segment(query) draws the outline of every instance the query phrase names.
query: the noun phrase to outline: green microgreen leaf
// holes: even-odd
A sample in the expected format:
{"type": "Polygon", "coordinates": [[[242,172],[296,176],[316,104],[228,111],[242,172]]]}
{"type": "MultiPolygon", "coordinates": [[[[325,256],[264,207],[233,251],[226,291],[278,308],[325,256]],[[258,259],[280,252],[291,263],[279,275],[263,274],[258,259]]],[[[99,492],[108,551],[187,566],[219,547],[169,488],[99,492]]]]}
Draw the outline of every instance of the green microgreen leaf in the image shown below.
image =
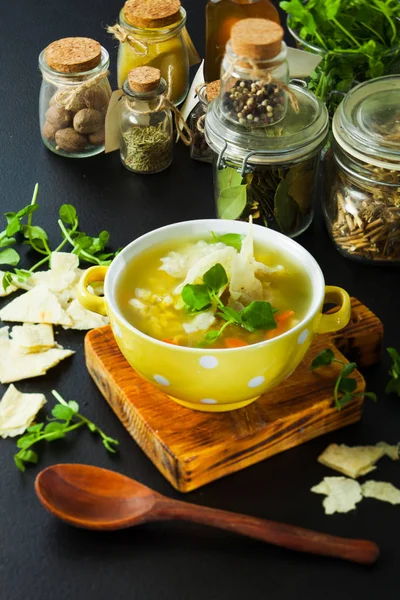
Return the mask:
{"type": "Polygon", "coordinates": [[[74,413],[70,407],[59,404],[58,404],[54,406],[55,407],[51,410],[51,414],[57,419],[63,420],[66,421],[70,421],[74,413]]]}
{"type": "Polygon", "coordinates": [[[19,263],[20,257],[18,253],[12,248],[7,248],[5,249],[0,251],[0,264],[4,264],[8,265],[15,266],[19,263]]]}
{"type": "Polygon", "coordinates": [[[242,242],[244,238],[243,234],[227,233],[229,234],[218,235],[212,230],[212,243],[217,243],[219,242],[232,247],[239,251],[241,250],[242,242]]]}
{"type": "Polygon", "coordinates": [[[74,206],[70,204],[64,204],[60,207],[59,214],[60,218],[63,222],[67,224],[72,225],[77,221],[77,214],[76,210],[74,206]]]}
{"type": "Polygon", "coordinates": [[[335,357],[334,353],[331,349],[327,348],[327,349],[322,350],[313,360],[311,364],[311,370],[313,370],[322,366],[327,366],[331,364],[335,357]]]}
{"type": "Polygon", "coordinates": [[[212,292],[217,293],[228,283],[228,278],[225,270],[221,264],[217,263],[206,272],[203,276],[203,282],[212,292]]]}
{"type": "Polygon", "coordinates": [[[387,384],[385,391],[388,394],[396,394],[400,397],[400,355],[396,349],[392,347],[388,347],[387,351],[390,356],[392,363],[389,369],[389,373],[390,379],[387,384]]]}
{"type": "Polygon", "coordinates": [[[183,287],[181,295],[184,302],[187,308],[192,311],[200,311],[207,308],[211,305],[211,298],[210,293],[208,287],[202,284],[187,284],[183,287]]]}
{"type": "Polygon", "coordinates": [[[250,331],[260,330],[264,330],[268,331],[277,327],[277,324],[273,315],[278,310],[273,308],[269,302],[257,301],[253,301],[248,306],[243,309],[242,313],[243,326],[250,331]]]}

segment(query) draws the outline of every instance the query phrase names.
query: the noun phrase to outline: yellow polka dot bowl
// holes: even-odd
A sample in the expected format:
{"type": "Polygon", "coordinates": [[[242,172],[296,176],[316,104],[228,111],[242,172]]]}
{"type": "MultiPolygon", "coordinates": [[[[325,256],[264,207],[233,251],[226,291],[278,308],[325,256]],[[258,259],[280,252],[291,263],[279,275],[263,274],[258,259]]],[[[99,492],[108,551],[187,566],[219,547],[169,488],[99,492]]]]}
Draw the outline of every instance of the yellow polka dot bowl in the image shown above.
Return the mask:
{"type": "Polygon", "coordinates": [[[311,288],[309,309],[302,321],[292,329],[277,337],[257,344],[230,349],[192,348],[172,345],[150,337],[134,327],[126,320],[118,308],[115,292],[121,275],[128,264],[144,251],[169,240],[209,237],[211,230],[220,235],[226,233],[247,234],[249,224],[237,221],[208,219],[176,223],[150,232],[137,239],[124,248],[108,268],[99,266],[92,267],[85,272],[80,283],[79,300],[86,309],[108,316],[115,338],[122,353],[136,372],[183,406],[200,411],[215,412],[229,411],[246,406],[290,376],[305,356],[315,334],[334,332],[346,326],[350,318],[350,299],[347,293],[339,287],[325,286],[323,274],[316,260],[298,243],[279,233],[257,225],[253,226],[255,244],[279,250],[301,264],[308,274],[311,288]],[[104,280],[104,299],[89,292],[90,283],[104,280]],[[330,314],[321,314],[325,301],[339,305],[337,312],[330,314]]]}

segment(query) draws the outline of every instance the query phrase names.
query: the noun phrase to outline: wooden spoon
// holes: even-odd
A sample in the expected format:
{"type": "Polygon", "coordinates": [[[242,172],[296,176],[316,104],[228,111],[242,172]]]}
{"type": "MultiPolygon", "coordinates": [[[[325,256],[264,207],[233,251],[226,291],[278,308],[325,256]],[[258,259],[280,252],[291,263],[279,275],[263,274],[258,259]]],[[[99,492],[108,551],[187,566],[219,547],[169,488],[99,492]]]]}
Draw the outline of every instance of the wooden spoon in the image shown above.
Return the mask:
{"type": "Polygon", "coordinates": [[[307,529],[248,516],[205,507],[171,499],[161,495],[136,481],[118,473],[93,466],[76,464],[60,464],[46,468],[38,474],[35,483],[36,492],[41,502],[52,514],[71,525],[82,528],[96,530],[117,530],[152,521],[179,520],[195,522],[230,531],[293,550],[335,557],[363,564],[373,564],[379,556],[379,549],[375,543],[366,540],[348,539],[315,532],[307,529]]]}

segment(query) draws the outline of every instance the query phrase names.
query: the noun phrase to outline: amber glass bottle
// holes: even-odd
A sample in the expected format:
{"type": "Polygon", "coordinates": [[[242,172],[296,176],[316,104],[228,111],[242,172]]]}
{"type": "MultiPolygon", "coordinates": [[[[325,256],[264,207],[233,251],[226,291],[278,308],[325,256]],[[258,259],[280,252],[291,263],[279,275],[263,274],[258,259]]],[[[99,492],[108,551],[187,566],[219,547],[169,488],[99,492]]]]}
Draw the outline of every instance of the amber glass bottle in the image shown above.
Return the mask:
{"type": "Polygon", "coordinates": [[[277,10],[273,5],[270,0],[208,0],[206,8],[206,55],[205,76],[206,82],[210,82],[219,79],[220,75],[220,66],[225,50],[226,44],[230,38],[231,27],[240,19],[253,17],[268,19],[280,23],[279,16],[277,10]]]}

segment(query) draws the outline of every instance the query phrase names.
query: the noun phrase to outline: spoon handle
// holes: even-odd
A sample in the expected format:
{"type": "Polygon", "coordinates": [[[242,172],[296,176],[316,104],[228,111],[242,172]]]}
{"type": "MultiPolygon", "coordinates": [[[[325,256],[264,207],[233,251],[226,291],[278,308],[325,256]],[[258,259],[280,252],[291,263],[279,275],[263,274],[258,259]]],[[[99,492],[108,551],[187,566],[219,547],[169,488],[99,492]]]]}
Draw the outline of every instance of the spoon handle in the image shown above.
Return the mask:
{"type": "Polygon", "coordinates": [[[154,508],[156,520],[181,520],[203,524],[249,537],[282,547],[296,551],[334,557],[366,565],[373,564],[379,556],[379,548],[375,543],[367,540],[344,538],[330,535],[295,526],[216,509],[191,504],[162,497],[157,502],[154,508]]]}

